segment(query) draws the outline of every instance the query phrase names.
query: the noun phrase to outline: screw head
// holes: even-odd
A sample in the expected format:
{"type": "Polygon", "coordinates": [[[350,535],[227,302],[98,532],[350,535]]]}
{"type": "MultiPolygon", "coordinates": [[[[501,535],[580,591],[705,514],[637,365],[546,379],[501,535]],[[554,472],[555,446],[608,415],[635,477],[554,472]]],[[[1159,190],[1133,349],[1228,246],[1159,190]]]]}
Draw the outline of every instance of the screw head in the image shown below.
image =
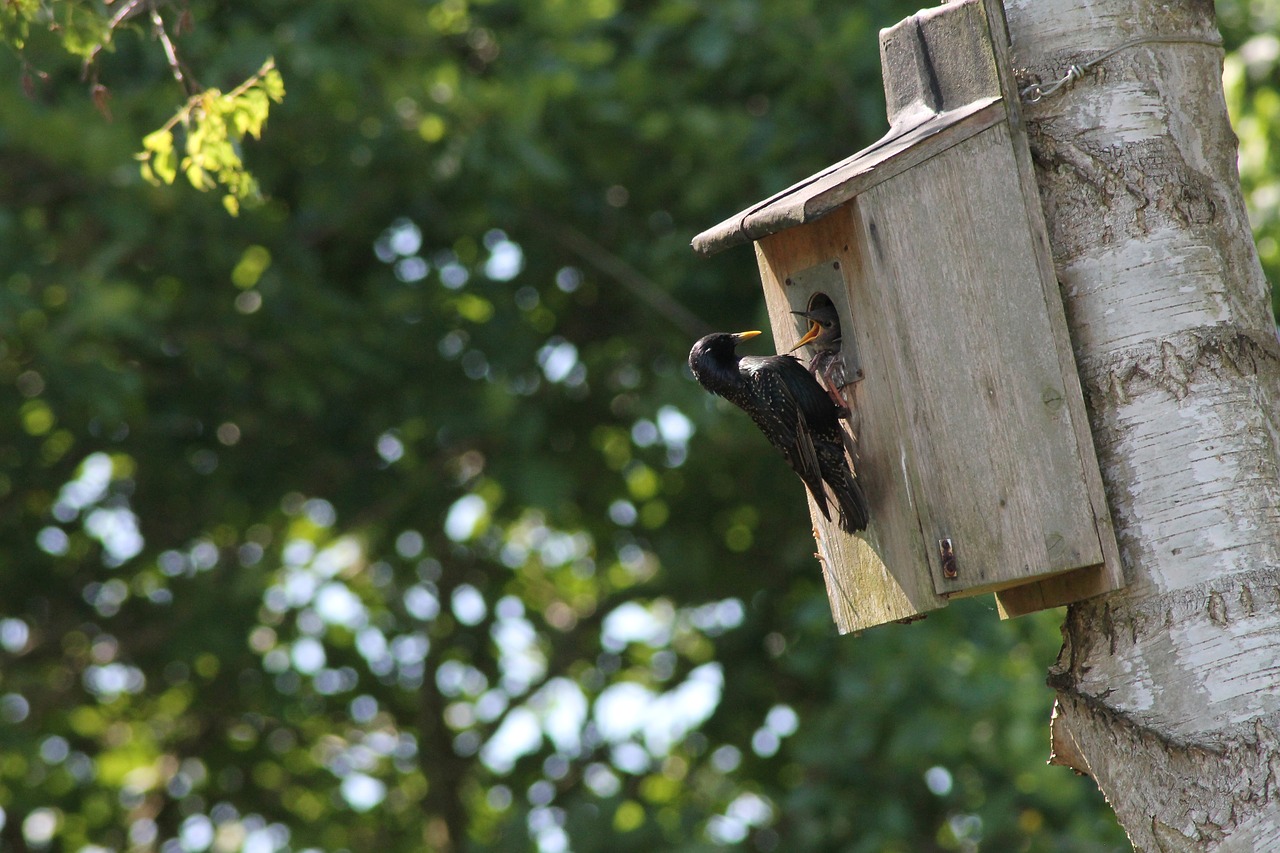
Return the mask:
{"type": "Polygon", "coordinates": [[[938,540],[942,569],[943,577],[947,579],[956,579],[958,576],[958,567],[956,557],[954,553],[953,544],[951,538],[943,538],[938,540]]]}

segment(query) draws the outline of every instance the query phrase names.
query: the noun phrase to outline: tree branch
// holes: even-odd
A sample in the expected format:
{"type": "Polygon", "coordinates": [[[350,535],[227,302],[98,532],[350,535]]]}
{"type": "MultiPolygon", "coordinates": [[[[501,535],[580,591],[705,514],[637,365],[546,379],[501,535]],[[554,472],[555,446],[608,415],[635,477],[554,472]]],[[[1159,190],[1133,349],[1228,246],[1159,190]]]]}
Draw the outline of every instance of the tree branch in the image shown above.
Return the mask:
{"type": "Polygon", "coordinates": [[[196,81],[192,79],[178,56],[176,47],[170,37],[155,0],[148,0],[148,7],[155,34],[162,44],[168,64],[175,79],[189,95],[193,94],[201,88],[196,81]]]}
{"type": "Polygon", "coordinates": [[[588,264],[616,281],[685,334],[695,339],[713,331],[712,327],[678,301],[651,279],[583,233],[569,225],[546,225],[545,229],[563,246],[581,258],[588,264]]]}

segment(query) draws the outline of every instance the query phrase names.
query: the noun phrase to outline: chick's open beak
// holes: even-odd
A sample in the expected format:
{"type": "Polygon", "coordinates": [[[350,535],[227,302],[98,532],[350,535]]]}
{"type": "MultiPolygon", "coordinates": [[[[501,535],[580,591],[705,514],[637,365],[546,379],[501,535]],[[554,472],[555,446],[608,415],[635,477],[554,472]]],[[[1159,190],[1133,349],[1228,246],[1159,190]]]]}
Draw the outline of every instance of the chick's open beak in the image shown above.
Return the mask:
{"type": "Polygon", "coordinates": [[[817,337],[821,332],[821,327],[819,323],[815,321],[811,321],[811,325],[809,331],[787,352],[792,352],[808,343],[817,337]]]}

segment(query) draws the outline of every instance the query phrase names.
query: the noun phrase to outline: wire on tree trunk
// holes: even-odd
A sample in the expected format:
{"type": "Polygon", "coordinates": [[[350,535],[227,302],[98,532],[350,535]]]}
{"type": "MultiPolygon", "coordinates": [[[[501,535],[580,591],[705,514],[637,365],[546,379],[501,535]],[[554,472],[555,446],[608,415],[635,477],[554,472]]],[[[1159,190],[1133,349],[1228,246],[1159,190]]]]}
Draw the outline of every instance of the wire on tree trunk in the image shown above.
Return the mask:
{"type": "Polygon", "coordinates": [[[1083,75],[1117,53],[1139,45],[1151,43],[1186,44],[1201,44],[1213,47],[1222,47],[1222,40],[1193,36],[1149,36],[1132,40],[1109,50],[1086,63],[1069,65],[1064,76],[1047,85],[1036,83],[1024,88],[1019,92],[1024,103],[1034,104],[1072,84],[1083,77],[1083,75]]]}

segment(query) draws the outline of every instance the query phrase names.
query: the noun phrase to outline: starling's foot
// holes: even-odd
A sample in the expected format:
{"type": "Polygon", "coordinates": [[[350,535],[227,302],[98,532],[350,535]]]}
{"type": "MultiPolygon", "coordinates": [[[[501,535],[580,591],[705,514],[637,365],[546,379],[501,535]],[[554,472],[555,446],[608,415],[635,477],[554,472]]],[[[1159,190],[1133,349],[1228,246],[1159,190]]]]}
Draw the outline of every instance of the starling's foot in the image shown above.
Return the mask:
{"type": "Polygon", "coordinates": [[[850,410],[841,395],[838,388],[833,384],[829,384],[824,387],[829,397],[836,409],[840,419],[848,419],[850,414],[850,410]]]}

